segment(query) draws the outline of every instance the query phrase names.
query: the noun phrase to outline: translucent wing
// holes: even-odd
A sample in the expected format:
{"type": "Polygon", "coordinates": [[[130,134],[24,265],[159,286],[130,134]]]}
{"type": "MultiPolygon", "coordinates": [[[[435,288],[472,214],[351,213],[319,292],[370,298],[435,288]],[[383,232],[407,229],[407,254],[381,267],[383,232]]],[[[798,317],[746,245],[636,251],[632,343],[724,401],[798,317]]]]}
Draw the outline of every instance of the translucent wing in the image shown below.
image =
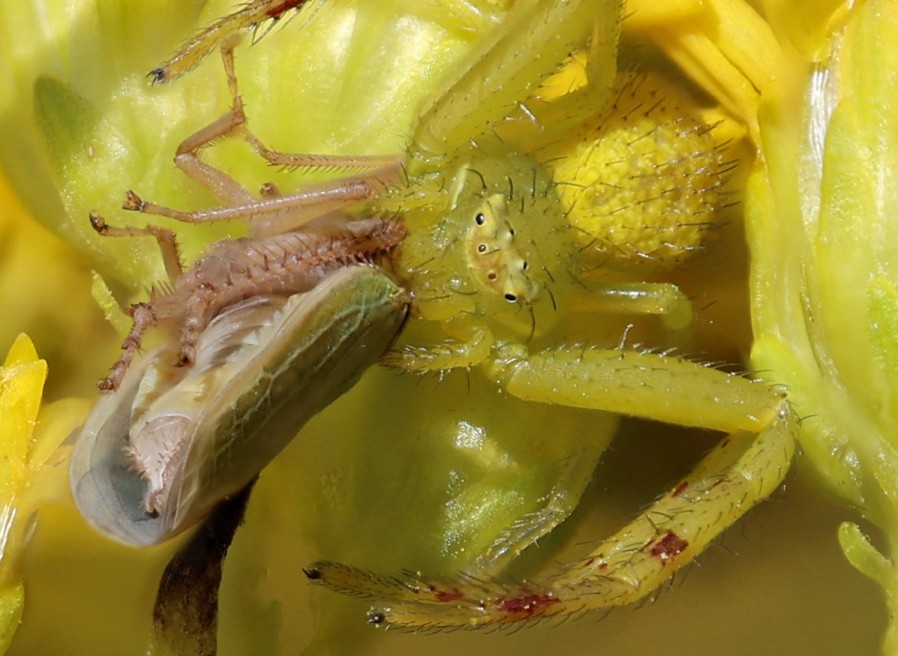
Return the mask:
{"type": "Polygon", "coordinates": [[[388,347],[405,318],[409,297],[389,278],[374,267],[356,266],[339,270],[310,292],[284,297],[255,297],[225,310],[204,332],[198,344],[196,364],[189,368],[172,367],[173,352],[163,347],[151,352],[129,370],[116,392],[102,397],[87,420],[73,452],[70,475],[74,498],[83,515],[100,531],[117,540],[134,545],[149,545],[164,541],[191,526],[221,500],[243,488],[291,440],[308,419],[350,388],[388,347]]]}

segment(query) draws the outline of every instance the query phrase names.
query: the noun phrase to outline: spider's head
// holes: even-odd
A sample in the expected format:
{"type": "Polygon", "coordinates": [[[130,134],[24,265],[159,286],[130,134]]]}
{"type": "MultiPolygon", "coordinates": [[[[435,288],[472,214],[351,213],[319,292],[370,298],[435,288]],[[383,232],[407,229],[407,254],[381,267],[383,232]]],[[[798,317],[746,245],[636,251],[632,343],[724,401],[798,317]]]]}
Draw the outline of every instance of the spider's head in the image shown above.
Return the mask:
{"type": "Polygon", "coordinates": [[[404,284],[414,292],[417,315],[430,320],[463,320],[467,317],[525,337],[553,324],[560,289],[569,287],[577,258],[572,233],[549,174],[537,162],[497,141],[483,140],[453,157],[441,167],[438,184],[425,195],[435,201],[424,208],[404,215],[410,234],[400,246],[398,268],[404,284]]]}
{"type": "Polygon", "coordinates": [[[507,198],[501,194],[492,194],[484,199],[470,218],[471,223],[465,238],[467,261],[472,277],[485,289],[499,295],[509,303],[530,304],[537,300],[543,288],[530,276],[530,263],[518,243],[517,233],[511,219],[507,198]]]}

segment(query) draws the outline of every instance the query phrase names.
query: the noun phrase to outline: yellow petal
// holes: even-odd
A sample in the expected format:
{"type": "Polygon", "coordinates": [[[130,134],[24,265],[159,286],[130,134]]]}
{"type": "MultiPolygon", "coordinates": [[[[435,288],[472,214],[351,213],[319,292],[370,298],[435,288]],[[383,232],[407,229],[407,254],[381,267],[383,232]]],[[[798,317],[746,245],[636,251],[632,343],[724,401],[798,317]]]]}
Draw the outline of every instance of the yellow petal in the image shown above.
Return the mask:
{"type": "Polygon", "coordinates": [[[20,581],[0,589],[0,654],[4,654],[8,649],[16,630],[21,622],[24,600],[24,587],[20,581]]]}
{"type": "Polygon", "coordinates": [[[46,362],[39,360],[30,339],[24,335],[20,335],[11,349],[0,372],[0,502],[7,506],[19,491],[28,470],[28,458],[34,425],[39,409],[43,386],[47,372],[46,362]]]}
{"type": "Polygon", "coordinates": [[[5,652],[21,620],[24,600],[24,588],[18,575],[10,571],[15,554],[8,552],[7,547],[15,544],[16,528],[21,526],[21,518],[14,502],[29,479],[29,455],[33,431],[47,371],[46,363],[39,358],[28,336],[20,335],[13,344],[0,371],[0,654],[5,652]]]}

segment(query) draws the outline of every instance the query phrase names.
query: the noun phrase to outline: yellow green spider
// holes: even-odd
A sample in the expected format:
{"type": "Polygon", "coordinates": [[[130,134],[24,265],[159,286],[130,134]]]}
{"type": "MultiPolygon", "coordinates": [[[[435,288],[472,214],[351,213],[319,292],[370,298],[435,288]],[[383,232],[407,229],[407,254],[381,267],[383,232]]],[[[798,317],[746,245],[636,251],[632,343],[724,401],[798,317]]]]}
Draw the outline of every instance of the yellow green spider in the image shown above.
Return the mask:
{"type": "MultiPolygon", "coordinates": [[[[651,594],[782,482],[792,458],[796,420],[782,394],[768,386],[663,351],[690,324],[690,300],[672,283],[656,281],[696,251],[724,201],[723,180],[730,169],[703,122],[679,115],[674,93],[646,74],[617,74],[617,44],[622,4],[611,0],[532,0],[499,10],[492,2],[470,0],[444,3],[461,26],[487,25],[469,57],[422,110],[405,153],[383,156],[298,155],[270,150],[251,131],[234,68],[234,35],[306,4],[261,0],[213,24],[150,75],[165,83],[190,70],[205,56],[220,47],[233,100],[230,112],[184,141],[175,160],[184,171],[214,192],[223,205],[202,211],[176,211],[130,194],[126,208],[189,222],[244,220],[271,233],[348,210],[358,217],[396,214],[409,232],[391,258],[391,273],[413,296],[412,317],[384,363],[400,371],[438,374],[457,400],[459,383],[468,388],[464,408],[450,409],[456,444],[466,443],[484,466],[478,481],[466,476],[448,486],[441,545],[459,566],[457,578],[442,572],[383,577],[353,566],[321,560],[306,568],[307,577],[328,587],[374,600],[370,622],[409,627],[474,627],[629,604],[651,594]],[[623,528],[550,577],[532,582],[506,581],[501,575],[517,557],[571,514],[615,428],[615,414],[725,432],[726,436],[691,472],[623,528]],[[198,151],[229,135],[242,138],[268,162],[280,167],[349,170],[353,173],[284,194],[271,186],[257,199],[229,175],[200,161],[198,151]],[[517,431],[500,439],[490,455],[481,446],[496,409],[521,416],[517,431]],[[559,93],[550,90],[555,73],[581,63],[586,78],[559,93]],[[522,471],[541,475],[540,494],[515,494],[515,485],[533,486],[522,471]],[[513,453],[517,468],[504,467],[513,453]]],[[[332,3],[319,1],[312,9],[323,14],[332,3]]],[[[300,29],[314,29],[314,14],[300,29]]]]}

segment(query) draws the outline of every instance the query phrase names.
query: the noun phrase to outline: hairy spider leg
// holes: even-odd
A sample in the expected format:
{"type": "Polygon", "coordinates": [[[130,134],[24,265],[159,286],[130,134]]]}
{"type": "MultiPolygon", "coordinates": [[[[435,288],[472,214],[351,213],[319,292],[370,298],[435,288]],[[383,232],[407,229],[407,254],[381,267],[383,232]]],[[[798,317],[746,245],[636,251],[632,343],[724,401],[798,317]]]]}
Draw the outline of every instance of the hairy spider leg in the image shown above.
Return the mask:
{"type": "Polygon", "coordinates": [[[173,57],[148,74],[154,84],[164,84],[176,79],[190,71],[215,50],[239,38],[239,32],[249,29],[255,30],[268,21],[279,22],[288,11],[302,9],[309,0],[254,0],[245,4],[241,9],[214,21],[182,45],[173,57]]]}
{"type": "Polygon", "coordinates": [[[560,349],[529,355],[518,346],[497,358],[493,374],[508,392],[524,400],[611,411],[677,424],[724,431],[730,433],[695,469],[636,519],[596,547],[590,554],[564,567],[560,573],[542,581],[511,583],[462,575],[457,581],[438,581],[416,576],[385,577],[333,562],[316,562],[305,572],[312,581],[340,591],[373,599],[377,605],[369,614],[370,623],[410,628],[472,628],[626,605],[649,596],[709,545],[718,535],[777,488],[785,477],[794,451],[797,420],[783,396],[765,384],[661,354],[593,349],[560,349]]]}
{"type": "MultiPolygon", "coordinates": [[[[512,14],[471,53],[467,66],[459,66],[460,73],[424,112],[414,134],[413,144],[419,151],[415,154],[425,161],[468,145],[472,133],[487,132],[525,102],[540,83],[558,70],[561,63],[584,43],[588,43],[590,82],[579,95],[589,94],[593,108],[601,107],[608,96],[616,71],[616,47],[608,47],[618,40],[621,0],[541,0],[533,6],[512,14]]],[[[578,99],[575,104],[582,109],[583,101],[578,99]]]]}

